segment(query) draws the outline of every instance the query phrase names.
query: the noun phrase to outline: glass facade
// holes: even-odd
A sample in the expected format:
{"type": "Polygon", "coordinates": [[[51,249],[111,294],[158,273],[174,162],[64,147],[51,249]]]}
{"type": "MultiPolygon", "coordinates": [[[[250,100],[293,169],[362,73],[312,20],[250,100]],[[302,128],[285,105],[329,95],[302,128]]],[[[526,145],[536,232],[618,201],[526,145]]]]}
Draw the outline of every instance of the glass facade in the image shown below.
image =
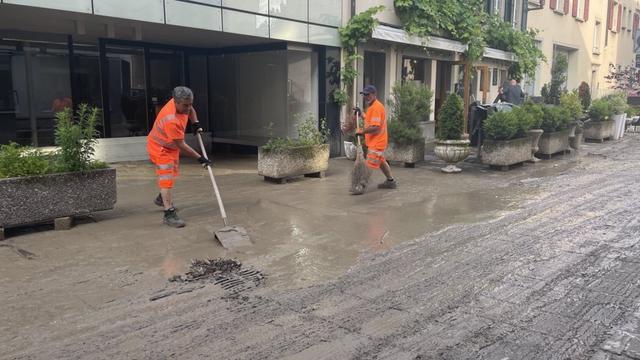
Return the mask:
{"type": "Polygon", "coordinates": [[[164,23],[165,19],[164,14],[164,7],[163,0],[137,0],[133,1],[129,0],[101,0],[99,1],[93,1],[94,10],[94,14],[99,15],[106,16],[151,22],[164,23]]]}
{"type": "Polygon", "coordinates": [[[40,0],[4,0],[3,3],[9,4],[24,5],[48,8],[53,9],[78,12],[91,13],[92,9],[92,0],[68,0],[62,1],[40,0]]]}

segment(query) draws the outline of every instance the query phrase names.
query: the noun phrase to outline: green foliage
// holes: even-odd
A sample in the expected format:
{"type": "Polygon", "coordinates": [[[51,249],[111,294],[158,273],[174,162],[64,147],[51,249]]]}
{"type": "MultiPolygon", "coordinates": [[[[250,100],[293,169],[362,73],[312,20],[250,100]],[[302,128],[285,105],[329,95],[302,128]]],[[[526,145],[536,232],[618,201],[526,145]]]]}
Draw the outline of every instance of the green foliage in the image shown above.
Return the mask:
{"type": "Polygon", "coordinates": [[[566,109],[569,113],[572,121],[578,120],[582,118],[583,112],[582,104],[578,95],[577,92],[568,92],[560,96],[560,106],[566,109]]]}
{"type": "Polygon", "coordinates": [[[629,107],[627,110],[627,117],[634,117],[640,115],[640,108],[635,106],[629,106],[629,107]]]}
{"type": "Polygon", "coordinates": [[[578,95],[581,101],[582,106],[585,111],[589,109],[591,102],[591,96],[590,87],[586,82],[582,81],[578,89],[578,95]]]}
{"type": "Polygon", "coordinates": [[[393,0],[396,13],[400,18],[404,25],[405,30],[409,33],[424,37],[435,35],[457,40],[469,46],[466,55],[467,59],[474,61],[481,58],[486,44],[484,30],[484,26],[487,16],[483,9],[483,0],[393,0]]]}
{"type": "Polygon", "coordinates": [[[531,121],[529,129],[540,129],[541,127],[544,116],[543,105],[535,103],[531,101],[526,101],[521,107],[523,111],[531,115],[530,121],[531,121]]]}
{"type": "Polygon", "coordinates": [[[324,118],[320,119],[319,125],[312,113],[308,113],[304,116],[299,114],[295,116],[296,122],[297,137],[293,138],[287,137],[271,137],[267,143],[261,148],[266,152],[270,152],[299,147],[311,147],[327,143],[330,133],[324,118]]]}
{"type": "Polygon", "coordinates": [[[619,115],[625,113],[628,107],[627,101],[627,97],[626,93],[622,92],[616,92],[606,96],[603,98],[608,101],[611,110],[613,114],[619,115]]]}
{"type": "Polygon", "coordinates": [[[43,153],[40,150],[28,147],[22,147],[15,143],[0,146],[0,178],[5,178],[29,176],[43,175],[53,171],[52,161],[51,156],[43,153]]]}
{"type": "Polygon", "coordinates": [[[341,70],[341,89],[334,92],[334,99],[341,107],[347,104],[351,101],[349,108],[353,107],[353,102],[350,96],[353,92],[353,82],[359,76],[355,66],[356,61],[360,57],[357,53],[357,45],[370,39],[373,30],[378,24],[378,20],[374,18],[374,15],[383,10],[385,6],[377,6],[368,9],[352,17],[344,27],[339,28],[339,32],[342,45],[346,52],[344,60],[344,65],[341,70]]]}
{"type": "Polygon", "coordinates": [[[572,120],[570,112],[565,108],[561,106],[554,106],[552,105],[543,107],[544,116],[542,122],[541,127],[546,133],[550,133],[559,131],[564,130],[568,128],[569,124],[572,120]]]}
{"type": "Polygon", "coordinates": [[[589,116],[592,121],[604,121],[608,119],[612,114],[612,112],[609,103],[606,99],[597,99],[593,101],[589,109],[589,116]]]}
{"type": "Polygon", "coordinates": [[[544,103],[549,104],[558,105],[560,102],[560,96],[564,91],[563,87],[567,79],[568,60],[564,54],[559,54],[554,58],[554,62],[552,68],[552,78],[550,83],[544,85],[541,91],[544,103]]]}
{"type": "Polygon", "coordinates": [[[419,123],[426,120],[430,113],[430,108],[431,100],[433,95],[431,90],[425,86],[418,85],[411,81],[407,81],[403,83],[398,83],[393,87],[391,97],[388,101],[389,108],[391,116],[388,125],[389,137],[395,143],[401,145],[410,145],[424,141],[419,123]]]}
{"type": "Polygon", "coordinates": [[[486,119],[483,127],[486,137],[495,140],[508,140],[522,138],[527,136],[527,131],[531,129],[538,119],[534,118],[538,115],[535,112],[542,109],[536,109],[536,104],[531,103],[525,106],[514,107],[511,111],[499,111],[492,114],[486,119]],[[534,110],[533,114],[529,111],[534,110]]]}
{"type": "Polygon", "coordinates": [[[452,93],[448,95],[438,114],[438,118],[436,123],[437,129],[436,137],[440,140],[459,140],[463,131],[464,120],[462,99],[457,95],[452,93]]]}
{"type": "Polygon", "coordinates": [[[537,29],[530,29],[526,31],[521,31],[513,27],[513,25],[504,21],[498,16],[489,16],[486,36],[488,46],[498,49],[514,53],[517,57],[517,62],[512,65],[509,70],[511,77],[520,80],[526,75],[531,78],[535,77],[536,68],[540,61],[546,62],[546,58],[543,52],[537,45],[535,39],[539,32],[537,29]]]}
{"type": "Polygon", "coordinates": [[[56,143],[60,148],[58,152],[58,171],[85,171],[93,169],[106,167],[106,165],[92,160],[95,151],[95,147],[99,134],[96,129],[101,111],[95,107],[91,108],[86,104],[81,104],[77,110],[75,120],[71,108],[56,113],[56,126],[55,135],[56,143]]]}

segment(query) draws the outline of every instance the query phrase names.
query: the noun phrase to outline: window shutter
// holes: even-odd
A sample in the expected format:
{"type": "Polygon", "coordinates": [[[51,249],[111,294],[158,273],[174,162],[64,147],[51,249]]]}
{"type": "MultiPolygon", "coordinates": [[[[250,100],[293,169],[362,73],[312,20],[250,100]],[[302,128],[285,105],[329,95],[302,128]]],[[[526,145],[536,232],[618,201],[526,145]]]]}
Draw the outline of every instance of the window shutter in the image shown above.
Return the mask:
{"type": "Polygon", "coordinates": [[[614,4],[613,0],[609,0],[607,18],[607,29],[609,30],[613,30],[613,18],[614,4]]]}
{"type": "Polygon", "coordinates": [[[573,0],[572,9],[572,15],[573,17],[577,17],[578,15],[578,4],[580,0],[573,0]]]}
{"type": "MultiPolygon", "coordinates": [[[[570,4],[569,0],[564,0],[564,5],[563,12],[564,14],[568,14],[569,12],[569,8],[570,4]]],[[[575,3],[575,0],[574,1],[575,3]]]]}
{"type": "Polygon", "coordinates": [[[557,7],[557,0],[550,0],[549,5],[550,9],[555,10],[557,7]]]}
{"type": "Polygon", "coordinates": [[[633,19],[633,32],[634,36],[637,30],[640,25],[640,17],[638,14],[634,14],[633,19]]]}
{"type": "Polygon", "coordinates": [[[618,6],[618,16],[617,31],[619,32],[621,31],[622,13],[622,6],[621,2],[618,6]]]}
{"type": "Polygon", "coordinates": [[[588,21],[589,15],[589,0],[585,0],[584,7],[584,16],[583,14],[584,21],[588,21]]]}

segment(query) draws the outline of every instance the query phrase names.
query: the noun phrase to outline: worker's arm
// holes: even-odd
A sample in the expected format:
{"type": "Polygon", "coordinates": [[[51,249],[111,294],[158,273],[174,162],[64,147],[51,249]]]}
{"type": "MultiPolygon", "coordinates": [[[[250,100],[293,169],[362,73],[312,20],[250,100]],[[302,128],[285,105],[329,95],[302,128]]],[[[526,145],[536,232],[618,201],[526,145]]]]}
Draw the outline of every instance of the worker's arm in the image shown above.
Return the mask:
{"type": "Polygon", "coordinates": [[[189,115],[189,119],[190,119],[194,135],[204,132],[199,122],[198,118],[197,113],[194,107],[191,107],[191,109],[189,115]]]}
{"type": "Polygon", "coordinates": [[[186,154],[191,157],[196,158],[201,164],[206,166],[210,166],[212,163],[211,161],[200,154],[192,148],[187,144],[185,142],[183,139],[175,139],[174,142],[178,148],[182,151],[182,153],[186,154]]]}
{"type": "Polygon", "coordinates": [[[381,131],[381,127],[379,126],[371,126],[367,127],[359,133],[366,134],[371,134],[375,135],[380,133],[381,131]]]}

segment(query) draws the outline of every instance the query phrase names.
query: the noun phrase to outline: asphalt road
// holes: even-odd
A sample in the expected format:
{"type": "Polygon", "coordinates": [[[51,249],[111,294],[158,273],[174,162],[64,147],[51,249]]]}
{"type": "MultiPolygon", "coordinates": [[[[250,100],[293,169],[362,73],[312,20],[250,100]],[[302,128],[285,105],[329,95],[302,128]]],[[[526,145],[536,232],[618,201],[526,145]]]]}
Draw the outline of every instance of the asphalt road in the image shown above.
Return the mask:
{"type": "Polygon", "coordinates": [[[551,177],[523,179],[511,186],[536,189],[536,196],[501,217],[488,222],[456,225],[368,258],[341,277],[320,285],[289,290],[275,289],[256,281],[255,273],[240,277],[233,287],[208,283],[170,284],[163,290],[175,293],[151,302],[146,295],[112,302],[85,320],[80,312],[60,321],[60,330],[7,357],[18,359],[44,358],[137,359],[179,358],[184,359],[573,359],[640,359],[640,250],[639,189],[640,181],[640,136],[631,134],[621,141],[585,145],[578,165],[551,177]]]}

